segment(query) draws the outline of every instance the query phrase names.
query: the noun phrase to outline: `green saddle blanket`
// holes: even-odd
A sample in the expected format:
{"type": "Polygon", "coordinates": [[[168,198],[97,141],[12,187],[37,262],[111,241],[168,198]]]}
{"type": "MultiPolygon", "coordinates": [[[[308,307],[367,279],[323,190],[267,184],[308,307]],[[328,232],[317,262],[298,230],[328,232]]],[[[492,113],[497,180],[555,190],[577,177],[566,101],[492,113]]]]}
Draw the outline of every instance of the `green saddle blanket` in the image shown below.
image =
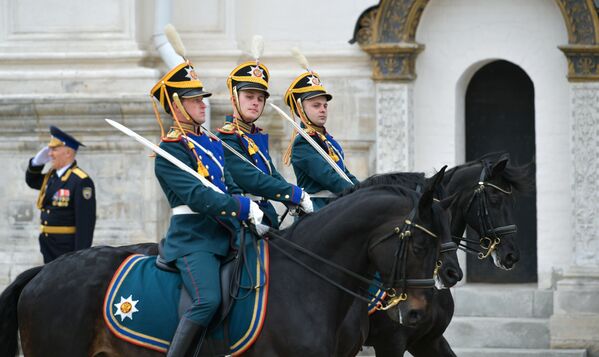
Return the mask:
{"type": "MultiPolygon", "coordinates": [[[[114,274],[106,292],[103,307],[104,320],[111,332],[120,339],[147,348],[162,352],[167,351],[179,321],[178,310],[181,293],[182,282],[179,274],[161,270],[154,265],[156,257],[134,254],[125,259],[114,274]]],[[[249,268],[243,269],[240,287],[228,317],[228,333],[230,344],[230,354],[239,355],[249,348],[259,335],[265,318],[268,290],[268,271],[269,263],[267,242],[259,240],[256,247],[250,244],[246,249],[246,257],[249,268]]]]}

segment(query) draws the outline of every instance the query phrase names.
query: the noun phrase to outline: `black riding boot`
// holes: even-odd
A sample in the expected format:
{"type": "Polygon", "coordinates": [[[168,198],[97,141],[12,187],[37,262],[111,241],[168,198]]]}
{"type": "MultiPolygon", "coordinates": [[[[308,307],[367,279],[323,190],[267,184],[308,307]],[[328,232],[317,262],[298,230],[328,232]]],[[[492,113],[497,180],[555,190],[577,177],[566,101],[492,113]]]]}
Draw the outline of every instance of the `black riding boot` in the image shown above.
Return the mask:
{"type": "Polygon", "coordinates": [[[201,336],[206,328],[184,317],[182,317],[179,323],[176,331],[167,353],[167,357],[183,357],[188,355],[188,351],[193,350],[194,352],[196,345],[192,342],[197,341],[196,337],[201,336]]]}

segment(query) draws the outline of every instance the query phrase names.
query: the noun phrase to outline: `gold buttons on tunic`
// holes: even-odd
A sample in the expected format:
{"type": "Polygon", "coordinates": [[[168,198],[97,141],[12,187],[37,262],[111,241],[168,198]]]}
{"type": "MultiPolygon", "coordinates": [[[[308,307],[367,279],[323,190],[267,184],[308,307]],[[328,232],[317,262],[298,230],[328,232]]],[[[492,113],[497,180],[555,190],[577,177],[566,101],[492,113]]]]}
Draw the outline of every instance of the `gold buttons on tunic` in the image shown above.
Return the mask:
{"type": "Polygon", "coordinates": [[[290,196],[289,195],[285,195],[285,199],[289,199],[290,196]]]}
{"type": "Polygon", "coordinates": [[[226,212],[225,211],[221,211],[221,215],[226,215],[226,212]]]}
{"type": "Polygon", "coordinates": [[[276,194],[275,196],[276,198],[280,198],[281,196],[281,194],[276,194]]]}
{"type": "Polygon", "coordinates": [[[232,212],[231,214],[234,218],[235,216],[236,218],[237,214],[236,212],[232,212]]]}

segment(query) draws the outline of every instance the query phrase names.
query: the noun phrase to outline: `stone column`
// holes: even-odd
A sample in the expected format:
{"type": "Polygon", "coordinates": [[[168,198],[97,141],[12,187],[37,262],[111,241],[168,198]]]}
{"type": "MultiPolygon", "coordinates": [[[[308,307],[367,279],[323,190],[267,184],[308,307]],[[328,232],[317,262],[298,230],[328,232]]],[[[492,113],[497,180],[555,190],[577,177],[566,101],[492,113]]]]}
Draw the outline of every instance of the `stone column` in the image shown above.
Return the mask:
{"type": "Polygon", "coordinates": [[[382,43],[362,46],[362,49],[370,54],[373,66],[373,77],[376,82],[376,120],[377,126],[376,133],[376,173],[381,173],[393,171],[408,171],[413,169],[413,87],[412,82],[416,78],[415,69],[415,58],[423,50],[424,46],[416,43],[408,43],[394,44],[382,43]]]}
{"type": "Polygon", "coordinates": [[[410,171],[413,167],[413,92],[411,83],[391,82],[378,81],[376,85],[376,173],[382,173],[394,171],[410,171]]]}
{"type": "Polygon", "coordinates": [[[572,135],[573,182],[572,186],[573,204],[572,220],[573,224],[571,239],[575,240],[572,264],[558,278],[556,291],[554,297],[554,314],[551,318],[551,346],[557,348],[587,348],[590,357],[599,356],[599,283],[599,135],[599,82],[587,82],[585,83],[573,83],[571,91],[572,135]]]}

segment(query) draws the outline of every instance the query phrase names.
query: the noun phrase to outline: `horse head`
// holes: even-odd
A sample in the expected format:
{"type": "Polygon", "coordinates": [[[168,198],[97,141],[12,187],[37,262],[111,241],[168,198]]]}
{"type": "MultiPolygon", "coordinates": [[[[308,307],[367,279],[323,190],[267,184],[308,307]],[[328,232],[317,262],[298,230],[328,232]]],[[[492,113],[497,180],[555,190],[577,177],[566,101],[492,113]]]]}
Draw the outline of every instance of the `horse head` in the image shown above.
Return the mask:
{"type": "Polygon", "coordinates": [[[517,228],[514,215],[514,191],[524,191],[532,182],[529,176],[529,165],[518,167],[509,166],[509,154],[503,154],[496,158],[488,158],[492,155],[487,155],[475,164],[466,164],[462,171],[461,166],[456,167],[447,186],[449,191],[458,187],[462,187],[457,204],[462,217],[457,223],[458,227],[462,221],[476,231],[480,238],[478,243],[480,247],[479,258],[483,259],[491,256],[495,265],[500,268],[507,270],[512,269],[521,257],[517,245],[517,228]],[[476,182],[473,187],[472,182],[476,182]]]}
{"type": "Polygon", "coordinates": [[[406,325],[412,326],[422,320],[428,312],[429,303],[432,298],[432,289],[436,285],[433,277],[442,241],[451,241],[448,213],[441,204],[434,201],[434,195],[443,178],[444,170],[442,170],[429,181],[421,195],[416,192],[397,186],[391,186],[409,193],[412,203],[408,212],[402,212],[400,221],[394,220],[388,222],[373,232],[369,240],[369,257],[380,273],[388,294],[384,309],[388,309],[389,316],[394,320],[406,325]],[[380,234],[390,230],[391,234],[380,234]]]}
{"type": "MultiPolygon", "coordinates": [[[[407,172],[396,172],[374,175],[361,182],[350,190],[354,191],[361,188],[379,185],[400,185],[414,190],[421,191],[426,186],[435,187],[434,195],[435,201],[438,201],[443,210],[450,208],[456,199],[458,195],[449,195],[442,184],[435,184],[435,180],[443,176],[447,166],[444,166],[437,175],[426,179],[423,173],[407,172]]],[[[453,286],[463,278],[463,272],[459,265],[457,254],[457,244],[451,239],[451,235],[443,235],[441,238],[441,249],[434,273],[435,285],[438,289],[449,288],[453,286]]]]}

